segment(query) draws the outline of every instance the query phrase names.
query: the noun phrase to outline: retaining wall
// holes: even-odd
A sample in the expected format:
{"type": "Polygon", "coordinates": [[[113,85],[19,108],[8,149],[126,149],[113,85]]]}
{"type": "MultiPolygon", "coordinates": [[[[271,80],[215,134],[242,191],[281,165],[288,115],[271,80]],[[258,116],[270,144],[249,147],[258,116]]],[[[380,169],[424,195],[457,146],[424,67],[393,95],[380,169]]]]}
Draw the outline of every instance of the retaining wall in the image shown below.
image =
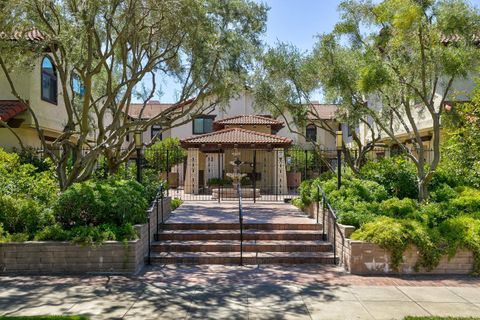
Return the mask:
{"type": "MultiPolygon", "coordinates": [[[[66,273],[122,273],[135,274],[143,268],[148,251],[148,224],[134,226],[140,236],[137,240],[125,242],[109,241],[100,245],[90,246],[73,244],[69,242],[41,241],[33,241],[13,243],[0,243],[0,274],[10,273],[27,274],[66,273]]],[[[156,231],[156,225],[161,222],[161,208],[159,202],[158,218],[157,222],[157,207],[155,202],[153,207],[149,209],[151,242],[156,231]]],[[[170,198],[166,197],[163,201],[164,220],[168,219],[171,213],[170,198]]]]}
{"type": "MultiPolygon", "coordinates": [[[[459,249],[453,257],[443,256],[440,261],[439,265],[431,271],[421,270],[415,270],[415,266],[418,260],[419,254],[416,246],[409,246],[403,254],[403,261],[397,270],[394,269],[391,262],[391,255],[389,251],[376,244],[349,239],[355,228],[352,226],[343,225],[339,224],[336,229],[335,237],[334,239],[333,221],[326,215],[324,228],[328,236],[327,240],[332,242],[335,238],[336,248],[336,253],[339,264],[352,274],[371,275],[392,274],[472,274],[474,261],[472,252],[464,249],[459,249]]],[[[317,203],[312,203],[304,208],[304,212],[308,214],[310,218],[317,219],[317,203]]],[[[318,212],[318,217],[319,223],[323,223],[323,209],[320,205],[318,212]]]]}

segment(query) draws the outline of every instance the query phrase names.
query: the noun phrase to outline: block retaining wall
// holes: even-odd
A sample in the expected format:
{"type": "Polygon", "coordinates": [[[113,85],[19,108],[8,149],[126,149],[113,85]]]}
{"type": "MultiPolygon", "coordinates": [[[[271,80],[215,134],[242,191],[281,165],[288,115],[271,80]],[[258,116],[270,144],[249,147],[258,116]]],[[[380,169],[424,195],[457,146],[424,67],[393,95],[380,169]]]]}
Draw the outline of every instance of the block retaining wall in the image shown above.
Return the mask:
{"type": "MultiPolygon", "coordinates": [[[[148,224],[135,225],[135,227],[139,235],[138,239],[126,242],[109,241],[100,245],[90,246],[73,244],[69,242],[41,241],[34,241],[0,244],[0,274],[38,274],[69,273],[73,274],[86,273],[122,273],[133,274],[137,273],[143,268],[148,251],[148,224]]],[[[153,207],[149,209],[151,242],[156,231],[156,224],[161,222],[161,208],[159,202],[159,218],[157,222],[157,208],[155,202],[153,207]]],[[[163,199],[164,220],[168,219],[171,213],[170,198],[163,199]]]]}
{"type": "MultiPolygon", "coordinates": [[[[472,274],[474,261],[472,252],[464,249],[459,249],[453,257],[443,256],[440,261],[439,265],[431,271],[421,270],[415,270],[415,265],[418,260],[419,254],[416,246],[409,246],[403,254],[403,261],[399,266],[398,270],[394,270],[391,263],[391,256],[389,251],[376,244],[349,239],[350,235],[355,231],[354,227],[339,224],[336,235],[336,247],[339,264],[343,266],[347,271],[353,274],[366,275],[397,274],[472,274]]],[[[317,203],[312,203],[304,208],[304,212],[308,214],[310,218],[316,219],[317,215],[317,203]]],[[[326,218],[325,221],[325,228],[326,232],[329,236],[329,241],[333,241],[333,222],[326,218]]],[[[320,205],[319,216],[319,222],[323,223],[323,211],[320,205]]]]}

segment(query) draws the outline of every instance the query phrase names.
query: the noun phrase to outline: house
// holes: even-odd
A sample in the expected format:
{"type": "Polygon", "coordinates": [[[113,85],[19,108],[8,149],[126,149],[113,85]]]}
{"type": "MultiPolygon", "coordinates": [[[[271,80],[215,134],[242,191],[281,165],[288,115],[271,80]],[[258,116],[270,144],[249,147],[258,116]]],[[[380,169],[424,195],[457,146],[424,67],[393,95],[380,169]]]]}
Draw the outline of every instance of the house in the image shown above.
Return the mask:
{"type": "MultiPolygon", "coordinates": [[[[279,130],[283,127],[283,123],[275,119],[263,116],[253,115],[238,115],[218,120],[213,122],[213,132],[193,136],[181,140],[182,147],[188,151],[185,184],[185,193],[197,194],[209,186],[209,181],[216,179],[224,179],[226,174],[234,172],[235,161],[241,161],[242,165],[241,172],[247,175],[251,185],[259,190],[258,197],[261,192],[271,194],[287,194],[286,150],[292,143],[292,139],[278,135],[279,130]]],[[[215,198],[215,188],[213,192],[215,198]]]]}
{"type": "MultiPolygon", "coordinates": [[[[475,84],[474,80],[475,76],[473,74],[465,79],[458,79],[453,82],[449,96],[449,100],[443,102],[443,106],[440,106],[443,87],[439,86],[434,101],[436,109],[442,107],[447,113],[455,104],[467,102],[472,91],[474,90],[475,84]]],[[[412,116],[417,127],[423,144],[427,151],[425,161],[430,162],[433,158],[433,153],[428,151],[433,150],[433,121],[430,113],[426,110],[422,104],[417,104],[412,106],[412,116]]],[[[414,149],[412,138],[413,131],[406,115],[404,115],[403,121],[412,133],[407,132],[404,126],[398,120],[393,126],[395,138],[410,149],[414,149]]],[[[380,139],[375,143],[379,146],[377,153],[382,156],[387,154],[391,154],[396,152],[398,148],[397,142],[392,140],[386,133],[380,131],[380,139]]],[[[356,129],[363,144],[372,141],[371,131],[366,125],[362,124],[356,129]]],[[[368,101],[369,107],[375,110],[381,110],[381,102],[375,95],[371,95],[368,101]]],[[[440,138],[440,143],[445,137],[441,131],[440,138]]],[[[369,118],[366,120],[373,124],[373,120],[369,118]]]]}
{"type": "MultiPolygon", "coordinates": [[[[225,106],[215,106],[204,113],[183,116],[166,129],[155,123],[143,132],[143,140],[146,145],[153,143],[152,139],[163,139],[171,136],[180,139],[183,147],[188,153],[187,161],[173,166],[170,172],[175,174],[173,185],[184,187],[186,193],[198,194],[213,192],[209,189],[209,181],[225,178],[225,174],[233,170],[230,164],[233,159],[232,153],[240,152],[240,161],[247,163],[242,168],[252,182],[255,179],[256,186],[264,193],[288,194],[288,188],[297,188],[301,180],[301,176],[307,176],[304,160],[299,163],[299,158],[305,159],[305,150],[311,154],[315,147],[325,150],[323,155],[333,161],[337,152],[329,152],[335,149],[335,136],[329,128],[335,132],[339,125],[335,119],[337,105],[313,103],[308,112],[308,119],[304,128],[299,128],[293,124],[292,117],[288,114],[275,118],[257,109],[253,96],[247,90],[232,100],[225,106]],[[254,164],[256,172],[252,172],[254,164]],[[276,173],[276,169],[284,171],[276,173]],[[258,163],[253,161],[254,156],[258,163]],[[295,150],[290,147],[297,146],[295,150]]],[[[150,100],[147,104],[135,103],[130,105],[129,115],[133,119],[148,120],[160,114],[173,105],[150,100]]],[[[133,138],[131,133],[124,145],[126,148],[133,138]]],[[[316,169],[319,173],[324,166],[319,163],[316,169]]]]}
{"type": "MultiPolygon", "coordinates": [[[[52,142],[62,133],[67,117],[63,100],[58,96],[61,90],[51,54],[46,52],[32,62],[32,67],[20,73],[12,74],[12,81],[22,99],[26,100],[29,106],[35,113],[39,126],[44,132],[47,143],[52,142]]],[[[22,140],[24,146],[39,148],[41,144],[37,132],[33,115],[17,98],[12,92],[11,87],[4,73],[0,71],[0,120],[8,125],[11,129],[0,126],[0,147],[7,149],[19,148],[20,144],[17,137],[22,140]]],[[[33,30],[24,33],[16,32],[10,40],[14,41],[22,37],[30,41],[43,41],[44,37],[39,31],[33,30]]]]}
{"type": "MultiPolygon", "coordinates": [[[[162,128],[158,125],[152,125],[143,132],[143,141],[148,144],[155,135],[160,132],[158,138],[174,137],[182,139],[195,135],[209,133],[214,131],[214,122],[230,117],[244,115],[259,115],[271,118],[271,116],[262,111],[258,111],[253,97],[247,90],[237,97],[230,100],[226,106],[216,106],[204,113],[192,115],[190,114],[179,119],[168,128],[162,128]]],[[[280,116],[275,119],[285,124],[276,133],[281,136],[291,139],[293,145],[297,145],[304,149],[313,149],[312,142],[316,143],[325,149],[335,148],[335,136],[323,129],[318,123],[321,121],[329,124],[335,131],[338,125],[335,119],[336,105],[328,104],[321,104],[316,102],[311,104],[311,109],[308,113],[308,120],[305,128],[298,128],[293,123],[291,115],[280,116]]],[[[163,103],[155,100],[151,100],[144,105],[140,103],[133,103],[130,105],[129,114],[132,119],[137,119],[142,111],[141,119],[147,120],[163,112],[173,104],[163,103]]],[[[128,137],[130,142],[132,137],[128,137]]],[[[128,145],[128,140],[124,145],[128,145]]]]}

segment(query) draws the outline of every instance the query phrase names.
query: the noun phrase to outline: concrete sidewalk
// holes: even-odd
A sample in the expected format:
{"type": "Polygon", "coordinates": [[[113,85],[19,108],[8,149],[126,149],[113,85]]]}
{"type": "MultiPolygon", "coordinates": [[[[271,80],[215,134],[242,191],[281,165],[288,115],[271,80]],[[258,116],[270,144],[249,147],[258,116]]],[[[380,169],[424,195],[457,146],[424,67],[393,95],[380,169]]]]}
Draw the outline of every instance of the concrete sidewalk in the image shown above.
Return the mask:
{"type": "Polygon", "coordinates": [[[411,277],[407,278],[385,277],[363,277],[344,274],[340,268],[311,266],[291,267],[281,266],[269,267],[202,266],[170,266],[147,269],[141,276],[133,278],[118,276],[92,276],[84,277],[64,276],[0,277],[0,315],[88,314],[93,319],[189,319],[193,318],[208,319],[401,319],[407,315],[472,316],[480,316],[480,279],[471,277],[411,277]]]}

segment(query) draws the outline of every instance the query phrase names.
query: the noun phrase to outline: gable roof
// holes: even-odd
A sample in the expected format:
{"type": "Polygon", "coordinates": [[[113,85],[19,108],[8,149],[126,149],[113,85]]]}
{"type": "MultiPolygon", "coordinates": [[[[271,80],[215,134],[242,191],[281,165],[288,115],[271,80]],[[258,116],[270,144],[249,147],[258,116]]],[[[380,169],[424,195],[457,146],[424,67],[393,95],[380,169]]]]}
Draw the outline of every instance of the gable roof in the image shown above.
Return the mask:
{"type": "Polygon", "coordinates": [[[0,121],[4,121],[5,122],[19,114],[27,110],[26,106],[18,100],[0,100],[0,121]]]}
{"type": "Polygon", "coordinates": [[[277,120],[269,117],[257,115],[239,115],[230,117],[218,120],[214,122],[214,128],[221,129],[228,125],[270,125],[273,129],[277,131],[283,127],[283,122],[277,120]]]}
{"type": "Polygon", "coordinates": [[[25,40],[35,42],[40,42],[46,40],[46,37],[42,32],[35,28],[31,28],[33,29],[25,30],[14,30],[13,32],[9,33],[4,32],[0,32],[0,39],[3,39],[15,41],[25,40]]]}
{"type": "Polygon", "coordinates": [[[338,109],[338,105],[332,104],[321,104],[315,103],[317,104],[311,104],[311,109],[307,117],[312,120],[318,119],[325,120],[331,120],[335,119],[336,113],[338,109]]]}
{"type": "MultiPolygon", "coordinates": [[[[169,103],[160,103],[160,101],[155,100],[151,100],[145,104],[145,108],[143,110],[142,119],[149,119],[154,117],[165,111],[173,105],[169,103]]],[[[129,108],[128,115],[133,118],[138,118],[142,109],[144,105],[143,103],[131,103],[129,108]]]]}
{"type": "Polygon", "coordinates": [[[182,147],[194,147],[204,145],[212,145],[216,146],[220,144],[223,145],[228,145],[251,146],[252,144],[259,145],[286,146],[291,145],[292,140],[288,138],[271,134],[262,133],[241,128],[229,128],[205,134],[191,137],[181,140],[182,147]]]}

